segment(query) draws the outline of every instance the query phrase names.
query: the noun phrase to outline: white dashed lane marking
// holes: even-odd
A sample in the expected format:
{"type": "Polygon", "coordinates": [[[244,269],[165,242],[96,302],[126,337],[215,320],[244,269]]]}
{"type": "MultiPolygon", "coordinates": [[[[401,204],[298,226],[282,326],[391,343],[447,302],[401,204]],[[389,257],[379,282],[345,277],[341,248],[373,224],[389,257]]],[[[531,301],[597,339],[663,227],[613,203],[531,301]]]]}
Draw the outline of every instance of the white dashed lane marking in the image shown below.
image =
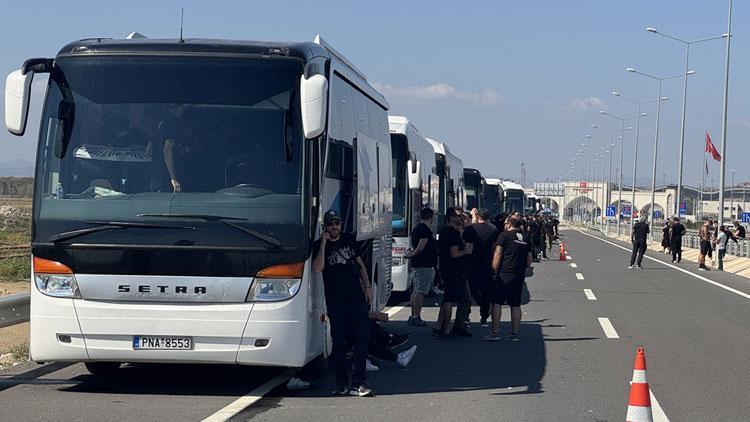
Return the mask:
{"type": "Polygon", "coordinates": [[[572,263],[569,265],[573,268],[577,268],[578,267],[576,263],[572,263]]]}
{"type": "Polygon", "coordinates": [[[607,338],[616,339],[620,338],[613,326],[609,319],[605,317],[599,317],[598,320],[607,338]]]}
{"type": "Polygon", "coordinates": [[[584,280],[584,277],[582,273],[578,272],[575,274],[577,279],[580,280],[584,280]]]}
{"type": "Polygon", "coordinates": [[[593,301],[597,300],[596,296],[594,294],[591,289],[585,289],[583,290],[588,300],[592,300],[593,301]]]}

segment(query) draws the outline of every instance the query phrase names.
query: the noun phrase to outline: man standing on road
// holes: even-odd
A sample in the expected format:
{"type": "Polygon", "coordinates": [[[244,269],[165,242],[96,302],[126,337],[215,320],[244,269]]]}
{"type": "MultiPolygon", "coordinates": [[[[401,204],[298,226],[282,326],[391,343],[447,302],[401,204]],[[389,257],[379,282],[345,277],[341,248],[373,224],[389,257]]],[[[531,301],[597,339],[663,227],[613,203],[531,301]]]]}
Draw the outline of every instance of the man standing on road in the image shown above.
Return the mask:
{"type": "Polygon", "coordinates": [[[731,234],[728,229],[723,225],[719,225],[719,233],[716,241],[716,245],[718,264],[717,270],[723,271],[723,261],[726,251],[727,244],[729,237],[731,234]]]}
{"type": "Polygon", "coordinates": [[[647,247],[647,239],[650,228],[647,222],[647,217],[642,214],[639,221],[634,224],[632,234],[631,232],[632,251],[630,263],[627,269],[633,269],[635,263],[638,269],[642,269],[642,260],[647,247]],[[637,259],[637,265],[636,262],[636,257],[637,259]]]}
{"type": "MultiPolygon", "coordinates": [[[[708,269],[705,264],[706,257],[709,253],[711,249],[711,220],[706,220],[699,230],[700,246],[699,264],[698,271],[707,271],[708,269]]],[[[673,250],[673,263],[674,261],[674,248],[673,250]]],[[[674,246],[674,240],[673,242],[673,248],[674,246]]],[[[673,229],[674,231],[674,224],[673,229]]]]}
{"type": "Polygon", "coordinates": [[[454,339],[462,335],[472,335],[462,327],[463,322],[457,314],[455,326],[450,332],[453,307],[465,298],[468,287],[465,272],[465,257],[473,252],[473,245],[462,240],[461,232],[463,228],[463,212],[461,207],[452,207],[447,210],[448,223],[439,232],[438,238],[439,254],[439,266],[444,285],[444,291],[443,302],[441,306],[437,323],[437,327],[433,330],[433,334],[442,340],[454,339]]]}
{"type": "Polygon", "coordinates": [[[482,338],[487,341],[505,340],[510,341],[518,341],[521,318],[521,295],[527,268],[531,266],[532,254],[529,245],[520,229],[520,219],[513,216],[510,220],[510,229],[500,234],[495,242],[492,263],[492,268],[496,276],[494,281],[491,285],[492,321],[491,333],[482,338]],[[511,332],[507,337],[500,338],[501,307],[504,302],[511,307],[511,332]]]}
{"type": "Polygon", "coordinates": [[[369,325],[368,302],[372,302],[372,289],[365,266],[361,258],[357,242],[351,234],[341,232],[342,222],[340,217],[333,209],[324,213],[324,227],[320,239],[313,244],[313,272],[322,273],[327,310],[331,328],[333,365],[336,373],[336,388],[333,394],[340,395],[370,396],[373,392],[368,385],[366,375],[366,363],[369,339],[369,325]],[[353,342],[354,350],[352,379],[351,388],[347,388],[348,382],[348,375],[346,359],[347,343],[350,338],[353,342]]]}
{"type": "Polygon", "coordinates": [[[420,213],[420,223],[415,226],[411,234],[411,242],[412,252],[406,256],[410,261],[410,276],[412,288],[411,303],[411,315],[407,322],[410,325],[420,327],[426,326],[425,322],[421,319],[421,313],[424,297],[429,291],[431,287],[435,276],[436,256],[436,247],[434,237],[430,227],[432,223],[434,213],[432,209],[428,208],[423,208],[420,213]]]}
{"type": "Polygon", "coordinates": [[[467,271],[469,278],[469,283],[471,294],[474,299],[480,306],[480,325],[486,326],[490,311],[489,298],[486,291],[489,281],[490,283],[492,248],[498,235],[498,231],[488,220],[490,216],[487,209],[483,208],[479,210],[472,209],[472,215],[476,218],[476,223],[466,228],[462,236],[464,241],[475,246],[473,252],[468,258],[468,266],[467,271]]]}
{"type": "Polygon", "coordinates": [[[672,263],[680,263],[682,255],[682,236],[686,233],[686,229],[680,222],[680,217],[674,217],[673,223],[671,227],[669,232],[670,240],[670,249],[672,253],[672,263]]]}

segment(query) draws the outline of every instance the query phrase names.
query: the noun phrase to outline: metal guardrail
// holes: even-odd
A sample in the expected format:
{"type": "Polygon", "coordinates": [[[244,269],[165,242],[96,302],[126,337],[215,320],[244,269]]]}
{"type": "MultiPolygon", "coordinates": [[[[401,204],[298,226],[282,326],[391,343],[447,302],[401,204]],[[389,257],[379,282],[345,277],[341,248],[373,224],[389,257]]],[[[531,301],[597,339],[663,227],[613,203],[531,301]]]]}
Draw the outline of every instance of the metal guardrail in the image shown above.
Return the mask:
{"type": "MultiPolygon", "coordinates": [[[[750,239],[740,239],[736,242],[730,239],[727,243],[727,255],[730,255],[740,257],[750,257],[750,239]]],[[[687,233],[682,240],[682,247],[689,248],[700,249],[700,238],[697,234],[687,233]]]]}
{"type": "Polygon", "coordinates": [[[0,328],[1,328],[29,321],[30,315],[30,293],[25,293],[23,294],[19,294],[0,297],[0,328]]]}

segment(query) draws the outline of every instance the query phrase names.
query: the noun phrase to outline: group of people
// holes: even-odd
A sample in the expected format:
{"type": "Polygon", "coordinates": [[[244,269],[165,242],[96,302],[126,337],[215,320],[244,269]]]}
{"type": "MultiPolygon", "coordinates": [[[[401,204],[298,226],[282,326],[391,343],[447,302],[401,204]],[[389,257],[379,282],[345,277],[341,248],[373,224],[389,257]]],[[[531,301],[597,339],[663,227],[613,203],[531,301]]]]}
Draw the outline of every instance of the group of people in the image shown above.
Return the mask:
{"type": "Polygon", "coordinates": [[[452,207],[447,210],[445,227],[440,228],[436,239],[431,229],[434,213],[430,208],[424,208],[420,215],[420,223],[413,228],[411,235],[412,250],[407,254],[410,264],[410,283],[413,289],[411,300],[411,314],[407,324],[418,327],[428,326],[421,316],[423,300],[435,281],[443,292],[443,299],[432,335],[439,339],[448,341],[472,336],[470,317],[472,299],[479,305],[480,325],[490,330],[482,339],[488,341],[518,341],[521,317],[521,297],[526,275],[533,261],[538,259],[539,253],[548,251],[557,232],[553,219],[541,216],[524,218],[520,214],[502,215],[492,221],[488,209],[473,209],[467,214],[459,207],[452,207]],[[507,304],[511,310],[511,331],[502,337],[500,332],[501,306],[507,304]],[[453,320],[454,307],[457,312],[453,320]]]}
{"type": "MultiPolygon", "coordinates": [[[[741,238],[745,238],[745,228],[738,222],[734,221],[734,231],[723,225],[715,225],[713,221],[709,219],[704,222],[698,233],[700,240],[700,249],[698,271],[709,271],[705,263],[707,257],[712,260],[713,249],[717,251],[718,264],[717,269],[723,271],[723,262],[729,239],[736,242],[741,238]]],[[[681,222],[679,217],[675,217],[671,220],[665,221],[662,231],[661,252],[672,255],[672,263],[680,263],[682,258],[682,239],[687,231],[685,227],[681,222]]],[[[642,215],[639,221],[634,224],[631,236],[633,246],[629,268],[642,268],[641,264],[647,245],[650,228],[646,216],[642,215]]]]}
{"type": "MultiPolygon", "coordinates": [[[[476,209],[466,212],[460,207],[450,207],[446,214],[446,223],[435,236],[432,229],[435,216],[433,209],[425,208],[420,211],[420,222],[411,231],[411,247],[406,256],[410,260],[411,314],[407,324],[417,327],[428,326],[421,316],[425,296],[435,287],[442,292],[442,302],[432,334],[438,339],[447,341],[473,336],[470,323],[472,299],[479,305],[480,324],[490,331],[481,338],[486,341],[519,341],[522,292],[526,277],[530,272],[532,262],[545,258],[558,234],[558,220],[547,216],[524,217],[519,214],[501,215],[492,221],[488,209],[476,209]],[[510,331],[501,336],[502,305],[510,306],[511,322],[510,331]]],[[[312,269],[322,275],[333,346],[332,363],[336,373],[336,395],[370,396],[373,392],[367,381],[366,371],[376,368],[368,358],[375,357],[406,366],[414,355],[416,346],[396,354],[393,349],[406,343],[410,335],[390,334],[374,320],[382,318],[382,314],[369,312],[369,304],[372,300],[372,287],[354,235],[342,232],[341,217],[334,211],[325,212],[321,238],[314,243],[312,269]]]]}

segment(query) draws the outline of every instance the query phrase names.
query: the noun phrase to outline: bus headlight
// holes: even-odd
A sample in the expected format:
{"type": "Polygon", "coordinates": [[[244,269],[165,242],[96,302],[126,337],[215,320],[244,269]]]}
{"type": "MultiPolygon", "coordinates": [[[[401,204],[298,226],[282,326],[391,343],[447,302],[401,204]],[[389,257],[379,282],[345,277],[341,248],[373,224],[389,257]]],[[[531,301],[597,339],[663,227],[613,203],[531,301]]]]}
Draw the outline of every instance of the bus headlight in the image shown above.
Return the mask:
{"type": "Polygon", "coordinates": [[[258,272],[251,286],[247,296],[246,301],[260,301],[267,302],[287,300],[295,296],[300,289],[304,266],[304,262],[296,262],[298,263],[280,264],[265,268],[258,272]]]}
{"type": "Polygon", "coordinates": [[[299,291],[301,284],[301,279],[256,279],[251,286],[246,301],[281,301],[286,300],[294,296],[299,291]]]}
{"type": "Polygon", "coordinates": [[[66,274],[35,274],[35,280],[36,286],[40,292],[48,296],[64,298],[81,298],[80,292],[74,275],[66,274]]]}

